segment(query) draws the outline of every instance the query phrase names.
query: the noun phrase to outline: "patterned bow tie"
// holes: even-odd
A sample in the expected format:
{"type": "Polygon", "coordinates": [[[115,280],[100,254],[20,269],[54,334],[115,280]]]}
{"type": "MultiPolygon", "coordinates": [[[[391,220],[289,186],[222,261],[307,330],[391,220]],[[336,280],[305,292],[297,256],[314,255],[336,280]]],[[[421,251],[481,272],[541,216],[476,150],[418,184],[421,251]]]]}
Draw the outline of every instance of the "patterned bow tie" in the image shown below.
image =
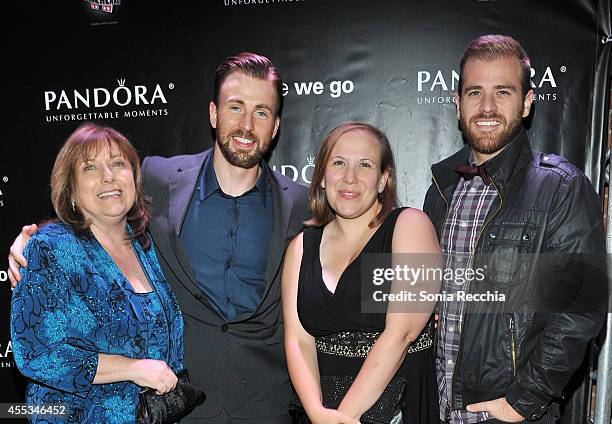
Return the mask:
{"type": "Polygon", "coordinates": [[[465,180],[471,180],[475,176],[480,176],[486,185],[491,185],[491,178],[487,173],[483,165],[457,165],[454,170],[461,175],[465,180]]]}

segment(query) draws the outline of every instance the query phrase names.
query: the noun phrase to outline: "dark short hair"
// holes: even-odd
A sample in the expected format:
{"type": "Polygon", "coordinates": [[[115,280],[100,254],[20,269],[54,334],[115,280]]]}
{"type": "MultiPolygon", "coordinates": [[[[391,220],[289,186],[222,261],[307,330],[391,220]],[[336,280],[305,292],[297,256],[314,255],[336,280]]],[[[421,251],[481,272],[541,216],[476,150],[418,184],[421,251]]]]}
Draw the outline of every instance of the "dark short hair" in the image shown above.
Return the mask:
{"type": "Polygon", "coordinates": [[[467,61],[473,59],[489,61],[501,58],[513,58],[517,59],[521,67],[521,90],[524,97],[531,88],[530,81],[531,65],[529,57],[519,42],[510,36],[502,35],[483,35],[471,41],[465,51],[460,63],[460,74],[458,86],[458,95],[461,96],[462,92],[462,80],[464,67],[467,61]]]}
{"type": "Polygon", "coordinates": [[[327,201],[324,189],[320,186],[325,174],[325,167],[337,142],[341,136],[351,131],[364,131],[377,141],[380,153],[380,173],[388,172],[388,177],[383,192],[378,194],[378,199],[382,205],[381,210],[369,225],[373,227],[381,223],[392,210],[397,207],[398,203],[396,189],[396,177],[395,164],[392,150],[388,140],[384,133],[377,128],[367,123],[349,121],[341,124],[331,130],[322,143],[316,156],[314,172],[309,192],[309,204],[312,217],[304,224],[310,226],[324,226],[334,218],[335,214],[327,201]]]}
{"type": "Polygon", "coordinates": [[[146,199],[142,189],[140,163],[137,151],[123,134],[112,128],[86,122],[77,128],[68,138],[58,153],[52,170],[51,181],[51,199],[57,217],[63,222],[71,226],[76,234],[81,234],[90,227],[91,222],[83,216],[77,204],[74,210],[72,206],[77,183],[77,171],[80,163],[86,161],[92,153],[96,154],[105,146],[110,149],[112,145],[116,146],[132,167],[135,186],[136,199],[127,216],[127,221],[131,228],[133,233],[131,237],[137,239],[144,249],[149,250],[150,242],[146,234],[146,226],[149,218],[146,199]]]}
{"type": "Polygon", "coordinates": [[[278,70],[267,57],[253,53],[247,52],[243,52],[233,56],[228,57],[216,68],[214,83],[214,101],[217,106],[219,105],[219,94],[222,84],[229,75],[235,72],[241,72],[248,76],[263,80],[268,80],[272,82],[275,89],[276,97],[276,114],[279,115],[282,107],[282,79],[278,70]]]}

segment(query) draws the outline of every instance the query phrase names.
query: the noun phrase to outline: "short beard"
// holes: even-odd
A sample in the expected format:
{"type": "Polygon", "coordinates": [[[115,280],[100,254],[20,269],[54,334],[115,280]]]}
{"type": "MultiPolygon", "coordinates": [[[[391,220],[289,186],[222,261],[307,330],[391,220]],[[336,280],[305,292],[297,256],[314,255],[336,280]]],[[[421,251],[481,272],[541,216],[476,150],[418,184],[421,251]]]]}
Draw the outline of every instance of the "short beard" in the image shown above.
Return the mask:
{"type": "Polygon", "coordinates": [[[217,134],[217,142],[224,157],[231,165],[246,169],[250,169],[258,165],[264,156],[264,152],[260,148],[260,144],[258,139],[253,134],[241,132],[236,132],[226,136],[225,138],[220,137],[220,134],[217,134]],[[231,139],[234,136],[251,138],[256,140],[256,144],[253,150],[249,152],[238,152],[232,151],[230,147],[231,139]]]}
{"type": "MultiPolygon", "coordinates": [[[[497,135],[491,135],[485,134],[479,135],[472,131],[469,124],[464,118],[460,119],[460,127],[468,143],[474,151],[483,154],[492,154],[501,150],[505,147],[515,138],[522,128],[522,117],[519,113],[519,115],[507,123],[506,130],[497,135]]],[[[505,119],[504,117],[497,115],[488,116],[484,115],[479,115],[470,119],[473,121],[483,119],[496,119],[503,123],[505,119]]]]}

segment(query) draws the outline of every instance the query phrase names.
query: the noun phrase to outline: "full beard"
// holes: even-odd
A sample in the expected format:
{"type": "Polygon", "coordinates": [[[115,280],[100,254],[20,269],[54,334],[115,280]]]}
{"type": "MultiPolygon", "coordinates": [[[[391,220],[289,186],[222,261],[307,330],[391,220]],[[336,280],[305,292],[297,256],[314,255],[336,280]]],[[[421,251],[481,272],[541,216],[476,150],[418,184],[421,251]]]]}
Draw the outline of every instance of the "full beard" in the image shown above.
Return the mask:
{"type": "Polygon", "coordinates": [[[503,116],[497,115],[488,115],[480,114],[469,119],[468,121],[462,117],[460,120],[460,127],[469,145],[477,152],[483,154],[492,154],[499,151],[508,145],[516,136],[520,132],[522,125],[522,118],[520,114],[514,117],[511,121],[507,122],[503,116]],[[474,123],[480,119],[495,119],[499,121],[501,126],[506,123],[505,129],[501,132],[496,134],[480,133],[473,130],[470,124],[474,123]]]}
{"type": "Polygon", "coordinates": [[[224,157],[231,165],[246,169],[252,168],[258,165],[262,159],[265,153],[260,147],[259,139],[253,134],[249,132],[237,131],[222,137],[217,133],[217,142],[224,157]],[[255,140],[255,145],[253,149],[247,152],[243,151],[234,151],[231,147],[231,141],[232,137],[242,137],[255,140]]]}

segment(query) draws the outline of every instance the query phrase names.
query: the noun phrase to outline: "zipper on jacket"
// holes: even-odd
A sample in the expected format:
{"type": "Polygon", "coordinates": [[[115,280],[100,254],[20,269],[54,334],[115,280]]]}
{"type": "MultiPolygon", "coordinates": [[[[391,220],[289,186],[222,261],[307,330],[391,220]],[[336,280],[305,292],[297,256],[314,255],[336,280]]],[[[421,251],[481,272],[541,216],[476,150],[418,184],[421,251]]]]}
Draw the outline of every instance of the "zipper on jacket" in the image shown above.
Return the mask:
{"type": "MultiPolygon", "coordinates": [[[[432,173],[432,178],[435,185],[438,191],[446,206],[446,212],[443,222],[442,220],[442,225],[443,227],[444,226],[448,217],[450,210],[450,206],[448,202],[444,196],[442,191],[439,186],[437,181],[434,175],[432,173]]],[[[434,354],[437,350],[437,337],[434,337],[434,354]]],[[[443,233],[443,228],[442,226],[440,233],[440,237],[442,237],[443,233]]],[[[434,312],[435,314],[435,309],[434,312]]]]}
{"type": "MultiPolygon", "coordinates": [[[[453,393],[455,392],[454,388],[456,369],[461,355],[463,342],[463,328],[467,322],[467,318],[465,315],[465,310],[467,306],[465,304],[460,316],[461,330],[461,336],[460,336],[458,349],[451,380],[450,399],[451,404],[454,404],[453,393]]],[[[500,199],[500,204],[496,211],[491,214],[485,221],[477,238],[469,263],[469,267],[472,267],[474,258],[475,257],[479,242],[483,233],[488,225],[498,213],[499,213],[503,206],[503,199],[500,192],[494,182],[491,179],[491,183],[500,199]]],[[[466,294],[469,294],[470,284],[469,279],[466,286],[466,294]]]]}
{"type": "MultiPolygon", "coordinates": [[[[444,220],[442,221],[442,225],[445,225],[446,220],[447,220],[450,208],[449,204],[444,195],[438,184],[438,183],[434,175],[432,173],[432,178],[435,185],[438,191],[446,206],[446,212],[444,220]]],[[[440,229],[443,230],[443,229],[444,228],[440,229]]]]}
{"type": "Polygon", "coordinates": [[[510,332],[511,346],[512,371],[514,377],[516,374],[516,344],[515,329],[515,325],[514,316],[510,313],[508,316],[508,327],[510,332]]]}
{"type": "MultiPolygon", "coordinates": [[[[444,226],[448,217],[450,211],[450,207],[448,202],[443,193],[435,177],[432,172],[432,179],[440,196],[443,200],[446,206],[446,213],[443,221],[442,222],[442,226],[444,226]]],[[[450,422],[451,420],[451,412],[452,406],[451,408],[452,396],[452,386],[451,389],[451,395],[447,400],[446,404],[445,417],[445,421],[450,422]]],[[[441,237],[443,233],[443,228],[441,228],[441,237]]],[[[437,343],[435,343],[436,349],[437,352],[437,343]]],[[[436,352],[433,353],[436,354],[436,352]]]]}

